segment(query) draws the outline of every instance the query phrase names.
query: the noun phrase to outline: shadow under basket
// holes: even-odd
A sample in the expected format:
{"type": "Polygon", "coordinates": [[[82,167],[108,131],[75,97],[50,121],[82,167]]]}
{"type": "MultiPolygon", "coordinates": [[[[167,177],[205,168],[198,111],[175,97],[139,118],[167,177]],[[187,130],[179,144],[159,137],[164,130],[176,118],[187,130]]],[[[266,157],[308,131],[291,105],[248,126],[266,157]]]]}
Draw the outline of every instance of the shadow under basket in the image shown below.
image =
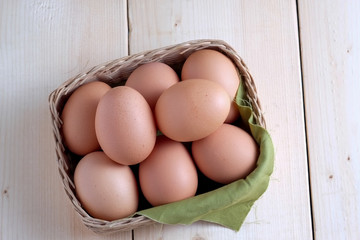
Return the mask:
{"type": "Polygon", "coordinates": [[[220,40],[194,40],[179,44],[148,51],[117,59],[94,67],[84,73],[79,74],[65,82],[49,95],[49,104],[56,147],[56,154],[60,176],[66,193],[83,222],[88,228],[97,233],[107,233],[130,230],[157,222],[168,224],[189,224],[201,220],[219,224],[234,230],[238,231],[253,204],[267,189],[270,175],[272,174],[274,161],[274,150],[270,136],[266,130],[265,121],[263,116],[254,81],[244,62],[234,49],[225,42],[220,40]],[[139,211],[132,216],[114,221],[107,221],[91,217],[82,207],[76,195],[73,179],[74,170],[81,156],[76,156],[67,149],[61,133],[62,122],[60,116],[65,103],[72,93],[83,84],[94,81],[102,81],[112,86],[124,85],[131,72],[141,65],[152,62],[163,62],[170,66],[179,74],[186,58],[192,53],[202,49],[212,49],[222,53],[232,60],[238,71],[241,82],[236,99],[242,121],[238,124],[246,127],[259,145],[260,151],[256,169],[245,178],[223,186],[210,181],[204,183],[206,189],[198,193],[195,197],[181,201],[157,207],[152,207],[146,204],[146,200],[140,200],[139,211]]]}

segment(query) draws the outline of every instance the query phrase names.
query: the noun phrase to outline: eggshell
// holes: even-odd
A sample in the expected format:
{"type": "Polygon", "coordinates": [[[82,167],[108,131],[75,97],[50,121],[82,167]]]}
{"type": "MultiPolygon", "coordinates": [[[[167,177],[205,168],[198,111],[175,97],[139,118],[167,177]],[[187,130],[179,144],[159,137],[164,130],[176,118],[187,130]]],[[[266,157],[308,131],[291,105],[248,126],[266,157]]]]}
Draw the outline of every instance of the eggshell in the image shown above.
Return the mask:
{"type": "MultiPolygon", "coordinates": [[[[207,49],[196,51],[189,56],[186,60],[182,68],[181,79],[184,80],[198,78],[211,80],[216,82],[223,86],[228,93],[231,98],[229,99],[234,100],[240,81],[238,73],[235,66],[231,60],[223,54],[218,51],[207,49]]],[[[239,112],[236,105],[234,101],[233,101],[226,121],[228,123],[234,122],[239,116],[239,112]]]]}
{"type": "Polygon", "coordinates": [[[166,64],[159,62],[153,62],[142,65],[134,70],[130,75],[126,82],[125,86],[131,87],[135,89],[142,94],[149,104],[151,109],[154,110],[156,102],[163,91],[179,81],[179,78],[177,74],[171,67],[166,64]]]}
{"type": "Polygon", "coordinates": [[[255,169],[259,151],[258,146],[252,136],[240,128],[229,124],[224,124],[212,134],[205,138],[192,143],[192,152],[194,160],[198,168],[204,175],[213,180],[220,183],[227,184],[239,179],[245,178],[249,173],[255,169]]]}
{"type": "Polygon", "coordinates": [[[154,206],[156,206],[181,200],[194,196],[196,192],[198,184],[197,171],[194,163],[189,153],[183,144],[169,139],[164,136],[159,136],[154,149],[147,159],[139,164],[139,178],[141,189],[146,199],[154,206]]]}
{"type": "Polygon", "coordinates": [[[84,209],[93,217],[110,221],[126,217],[136,212],[139,203],[137,185],[135,177],[129,166],[126,166],[116,163],[110,159],[101,151],[97,151],[88,154],[80,160],[75,170],[74,179],[76,193],[84,209]]]}
{"type": "Polygon", "coordinates": [[[190,79],[192,80],[183,81],[176,84],[165,90],[159,98],[155,108],[155,114],[157,123],[160,130],[163,134],[173,140],[183,142],[194,141],[207,136],[216,130],[220,126],[223,124],[228,114],[230,106],[229,94],[217,83],[213,81],[201,79],[190,79]]]}
{"type": "Polygon", "coordinates": [[[156,138],[156,127],[152,112],[148,104],[142,95],[137,91],[132,88],[125,86],[118,86],[107,92],[101,99],[97,108],[95,120],[95,128],[99,143],[104,152],[113,160],[124,165],[131,165],[136,164],[144,160],[151,152],[155,144],[156,138]]]}
{"type": "Polygon", "coordinates": [[[80,155],[85,155],[93,151],[99,150],[100,146],[96,137],[95,128],[95,117],[96,109],[101,97],[108,91],[110,90],[110,86],[102,82],[95,81],[81,86],[73,92],[67,101],[63,109],[61,117],[63,122],[62,129],[63,136],[67,147],[74,153],[80,155]]]}

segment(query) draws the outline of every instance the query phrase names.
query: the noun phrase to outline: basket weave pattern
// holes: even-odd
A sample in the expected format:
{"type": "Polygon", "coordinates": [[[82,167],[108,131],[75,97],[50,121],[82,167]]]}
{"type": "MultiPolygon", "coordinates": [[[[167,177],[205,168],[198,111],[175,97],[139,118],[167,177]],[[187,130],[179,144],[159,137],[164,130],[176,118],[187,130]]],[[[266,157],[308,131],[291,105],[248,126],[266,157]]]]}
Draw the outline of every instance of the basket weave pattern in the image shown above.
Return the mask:
{"type": "Polygon", "coordinates": [[[71,156],[64,143],[61,131],[62,122],[60,118],[63,106],[73,91],[83,84],[93,81],[100,80],[112,86],[123,85],[133,70],[139,66],[151,62],[162,62],[167,64],[179,71],[186,58],[195,51],[203,49],[212,49],[221,52],[231,59],[237,68],[240,74],[245,87],[246,95],[252,107],[257,124],[265,128],[265,120],[264,120],[254,81],[247,67],[241,57],[226,42],[219,40],[195,40],[176,45],[165,47],[128,56],[105,63],[94,67],[85,73],[79,74],[65,82],[50,94],[49,99],[49,104],[56,147],[56,151],[59,173],[64,186],[65,191],[72,203],[75,209],[79,214],[84,224],[93,231],[99,233],[106,233],[131,230],[141,226],[152,224],[154,221],[143,216],[136,215],[132,217],[117,220],[109,222],[91,217],[82,207],[75,193],[75,187],[73,181],[73,177],[71,173],[74,167],[71,156]]]}

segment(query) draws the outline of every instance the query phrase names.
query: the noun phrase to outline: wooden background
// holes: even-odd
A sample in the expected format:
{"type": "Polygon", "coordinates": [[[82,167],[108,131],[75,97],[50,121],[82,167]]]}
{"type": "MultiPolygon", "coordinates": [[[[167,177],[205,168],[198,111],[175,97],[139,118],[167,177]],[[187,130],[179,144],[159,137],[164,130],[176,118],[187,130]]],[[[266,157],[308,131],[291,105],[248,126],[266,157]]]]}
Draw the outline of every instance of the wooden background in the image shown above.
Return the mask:
{"type": "Polygon", "coordinates": [[[0,0],[0,9],[0,235],[0,239],[163,239],[262,239],[360,239],[360,35],[360,1],[267,0],[187,1],[175,0],[120,0],[100,1],[0,0]],[[99,236],[84,227],[64,192],[57,169],[54,144],[48,107],[48,95],[65,80],[97,64],[141,51],[201,38],[225,39],[243,57],[255,79],[268,127],[274,142],[276,153],[275,167],[268,190],[255,204],[240,231],[235,232],[213,224],[201,222],[188,226],[171,226],[158,224],[108,236],[99,236]]]}

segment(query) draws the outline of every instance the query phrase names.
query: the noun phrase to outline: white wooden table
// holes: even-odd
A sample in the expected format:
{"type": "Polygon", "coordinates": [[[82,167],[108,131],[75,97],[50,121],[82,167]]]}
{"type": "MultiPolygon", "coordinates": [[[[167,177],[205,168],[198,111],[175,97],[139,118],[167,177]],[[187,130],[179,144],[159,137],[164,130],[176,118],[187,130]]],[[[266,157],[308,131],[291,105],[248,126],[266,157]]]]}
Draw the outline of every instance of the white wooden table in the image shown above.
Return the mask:
{"type": "Polygon", "coordinates": [[[193,239],[337,239],[360,239],[360,33],[360,1],[268,0],[187,1],[173,0],[120,0],[100,1],[0,0],[0,7],[0,239],[193,239]],[[225,40],[243,57],[255,79],[267,122],[268,129],[272,136],[276,152],[275,168],[267,191],[255,204],[240,231],[235,232],[213,224],[201,222],[188,226],[170,226],[158,224],[108,236],[99,236],[84,227],[65,194],[58,174],[47,98],[51,91],[69,78],[97,64],[133,53],[200,38],[212,38],[225,40]]]}

